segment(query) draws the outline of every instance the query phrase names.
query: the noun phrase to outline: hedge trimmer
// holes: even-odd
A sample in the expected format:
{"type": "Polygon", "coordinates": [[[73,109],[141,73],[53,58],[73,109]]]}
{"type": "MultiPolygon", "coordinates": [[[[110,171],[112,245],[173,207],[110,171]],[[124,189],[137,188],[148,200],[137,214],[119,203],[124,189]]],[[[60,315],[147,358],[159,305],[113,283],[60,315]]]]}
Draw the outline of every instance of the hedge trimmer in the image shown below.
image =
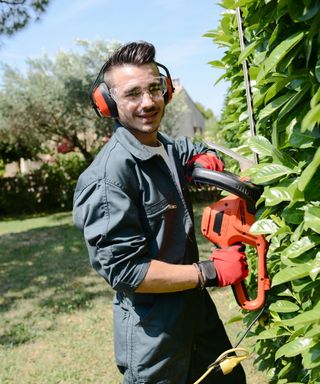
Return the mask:
{"type": "MultiPolygon", "coordinates": [[[[251,245],[257,252],[257,295],[255,299],[251,300],[243,282],[233,286],[234,295],[238,303],[243,309],[250,310],[255,310],[264,306],[266,297],[265,292],[270,289],[270,281],[267,273],[266,264],[266,256],[268,249],[268,244],[263,235],[254,235],[250,233],[250,229],[255,220],[256,203],[261,194],[260,188],[249,182],[240,180],[240,178],[230,173],[210,171],[205,169],[196,168],[193,173],[193,182],[209,184],[226,191],[230,192],[231,194],[207,207],[203,213],[201,227],[202,233],[207,239],[221,248],[230,246],[239,243],[251,245]]],[[[250,133],[252,137],[256,136],[256,131],[253,113],[253,107],[248,66],[247,60],[243,60],[243,70],[249,120],[250,133]]],[[[230,156],[239,162],[241,170],[243,171],[255,163],[259,162],[258,156],[254,152],[254,162],[238,154],[231,150],[207,141],[206,143],[209,147],[222,152],[230,156]]],[[[236,11],[241,52],[245,49],[241,13],[239,6],[236,11]]]]}
{"type": "Polygon", "coordinates": [[[261,192],[260,188],[247,181],[242,181],[236,176],[230,173],[213,171],[202,168],[195,168],[192,175],[193,181],[199,184],[208,184],[232,193],[205,208],[202,215],[201,228],[202,234],[210,241],[220,248],[228,247],[240,243],[247,244],[255,248],[257,252],[257,295],[255,299],[251,300],[248,295],[247,290],[243,282],[237,284],[232,286],[237,303],[244,309],[249,310],[255,310],[261,308],[265,303],[266,296],[265,292],[270,289],[270,281],[267,274],[266,265],[266,256],[268,248],[268,244],[263,235],[254,235],[250,233],[250,229],[255,220],[255,205],[260,196],[261,192]]]}

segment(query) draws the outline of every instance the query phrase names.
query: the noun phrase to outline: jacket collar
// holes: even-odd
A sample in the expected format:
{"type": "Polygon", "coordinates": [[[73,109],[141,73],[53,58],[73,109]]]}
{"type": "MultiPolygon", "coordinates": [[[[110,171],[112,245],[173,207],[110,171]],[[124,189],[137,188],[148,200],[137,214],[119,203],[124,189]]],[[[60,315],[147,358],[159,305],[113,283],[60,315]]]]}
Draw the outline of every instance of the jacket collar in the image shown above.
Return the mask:
{"type": "MultiPolygon", "coordinates": [[[[116,130],[114,134],[116,140],[128,151],[136,158],[142,160],[147,160],[156,155],[151,152],[138,140],[136,138],[130,131],[120,125],[116,130]]],[[[159,132],[158,132],[157,136],[159,141],[167,148],[169,145],[173,146],[173,141],[171,140],[165,135],[159,132]]]]}

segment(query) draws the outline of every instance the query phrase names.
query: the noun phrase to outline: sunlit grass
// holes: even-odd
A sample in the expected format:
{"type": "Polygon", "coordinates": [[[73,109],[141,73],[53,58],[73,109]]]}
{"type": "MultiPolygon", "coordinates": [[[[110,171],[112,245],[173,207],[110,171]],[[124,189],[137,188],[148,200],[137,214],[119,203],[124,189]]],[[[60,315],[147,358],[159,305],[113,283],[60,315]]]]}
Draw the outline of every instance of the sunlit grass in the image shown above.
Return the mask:
{"type": "MultiPolygon", "coordinates": [[[[7,220],[0,222],[0,297],[0,384],[53,384],[60,383],[75,384],[98,383],[118,384],[122,381],[115,365],[113,352],[112,313],[111,303],[113,292],[103,280],[90,267],[82,235],[73,227],[70,212],[39,217],[7,220]]],[[[239,312],[235,305],[229,288],[221,290],[215,290],[213,296],[218,306],[221,317],[225,321],[239,312]]],[[[251,359],[246,368],[249,375],[248,384],[265,383],[254,370],[251,359]]],[[[207,257],[211,250],[211,244],[201,236],[198,230],[199,249],[203,258],[207,257]]],[[[241,322],[226,326],[233,343],[241,329],[241,322]]],[[[203,206],[195,205],[197,227],[198,229],[203,206]]]]}

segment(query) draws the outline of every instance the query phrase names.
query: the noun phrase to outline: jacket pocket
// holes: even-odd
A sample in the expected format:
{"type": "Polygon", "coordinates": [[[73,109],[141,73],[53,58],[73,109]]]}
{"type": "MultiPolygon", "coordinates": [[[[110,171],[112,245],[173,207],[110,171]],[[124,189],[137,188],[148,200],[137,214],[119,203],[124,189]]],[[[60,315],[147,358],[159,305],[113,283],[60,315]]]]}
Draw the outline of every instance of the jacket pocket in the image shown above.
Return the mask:
{"type": "Polygon", "coordinates": [[[147,217],[150,219],[154,218],[168,211],[177,209],[177,205],[173,203],[170,203],[166,200],[164,199],[159,202],[151,204],[145,204],[145,209],[147,217]]]}
{"type": "Polygon", "coordinates": [[[170,216],[172,220],[171,216],[176,210],[178,206],[174,203],[170,203],[164,199],[156,203],[150,204],[145,204],[145,214],[146,232],[150,237],[154,238],[158,236],[159,234],[163,232],[166,226],[166,219],[170,216]]]}
{"type": "Polygon", "coordinates": [[[132,332],[132,327],[130,327],[130,316],[128,310],[120,302],[116,296],[113,301],[113,320],[114,340],[114,344],[115,358],[117,366],[127,368],[128,366],[128,349],[127,340],[132,332]]]}

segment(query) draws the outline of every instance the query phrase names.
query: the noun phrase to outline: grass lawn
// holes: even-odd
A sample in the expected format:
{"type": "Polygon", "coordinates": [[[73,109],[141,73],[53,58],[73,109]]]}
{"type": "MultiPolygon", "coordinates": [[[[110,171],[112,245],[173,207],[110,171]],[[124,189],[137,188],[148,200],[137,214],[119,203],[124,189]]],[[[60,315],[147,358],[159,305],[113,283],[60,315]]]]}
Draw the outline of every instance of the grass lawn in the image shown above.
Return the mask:
{"type": "MultiPolygon", "coordinates": [[[[75,384],[96,383],[117,384],[121,383],[121,377],[114,365],[111,304],[113,292],[89,265],[86,249],[80,233],[72,225],[70,212],[31,218],[0,221],[0,384],[55,384],[59,383],[75,384]]],[[[212,293],[221,317],[225,321],[241,313],[234,304],[230,288],[216,290],[212,293]]],[[[248,378],[248,384],[267,383],[265,375],[255,371],[252,357],[244,363],[248,378]]],[[[242,322],[225,325],[233,344],[243,328],[242,322]]],[[[198,234],[199,247],[202,254],[209,255],[211,245],[198,234]]],[[[201,206],[196,206],[197,223],[201,214],[201,206]]],[[[250,347],[249,339],[241,346],[250,347]]]]}

